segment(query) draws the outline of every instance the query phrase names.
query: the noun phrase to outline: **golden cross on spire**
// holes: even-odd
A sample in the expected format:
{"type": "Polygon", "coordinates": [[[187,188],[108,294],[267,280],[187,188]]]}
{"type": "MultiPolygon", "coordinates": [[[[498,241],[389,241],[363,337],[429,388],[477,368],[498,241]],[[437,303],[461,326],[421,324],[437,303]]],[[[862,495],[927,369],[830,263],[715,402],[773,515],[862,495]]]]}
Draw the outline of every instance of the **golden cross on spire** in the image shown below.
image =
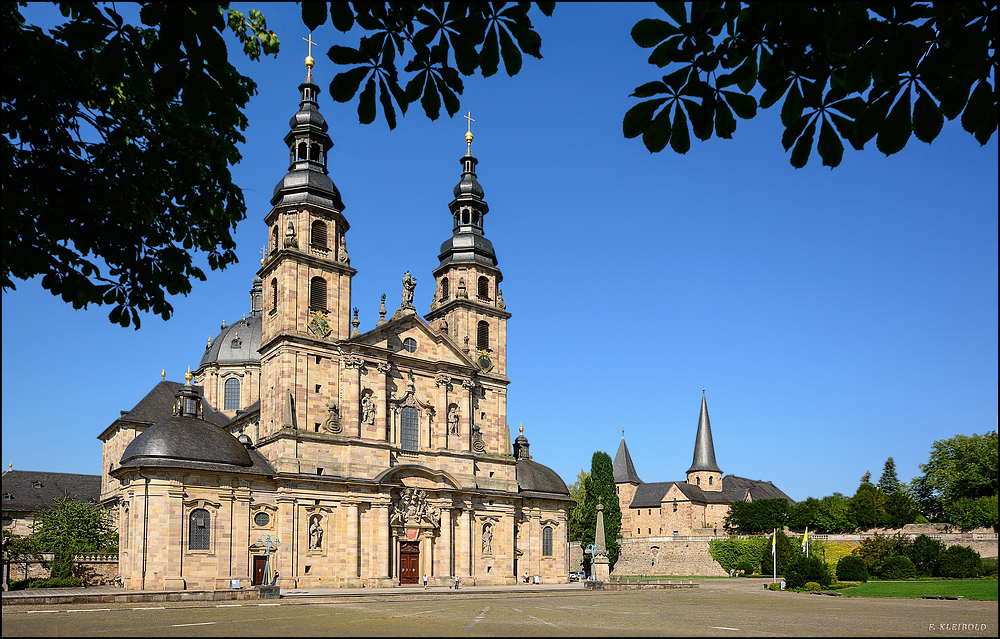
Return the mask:
{"type": "Polygon", "coordinates": [[[314,65],[314,60],[311,54],[311,47],[316,44],[316,43],[311,40],[311,31],[308,37],[301,40],[308,42],[308,49],[307,56],[305,59],[305,65],[308,69],[312,69],[314,65]]]}
{"type": "Polygon", "coordinates": [[[260,262],[262,266],[267,256],[267,251],[266,247],[261,247],[260,250],[261,257],[260,262]]]}
{"type": "Polygon", "coordinates": [[[471,131],[471,122],[475,121],[471,116],[471,111],[469,111],[467,115],[463,116],[468,122],[468,129],[465,138],[468,145],[470,145],[474,137],[471,131]]]}

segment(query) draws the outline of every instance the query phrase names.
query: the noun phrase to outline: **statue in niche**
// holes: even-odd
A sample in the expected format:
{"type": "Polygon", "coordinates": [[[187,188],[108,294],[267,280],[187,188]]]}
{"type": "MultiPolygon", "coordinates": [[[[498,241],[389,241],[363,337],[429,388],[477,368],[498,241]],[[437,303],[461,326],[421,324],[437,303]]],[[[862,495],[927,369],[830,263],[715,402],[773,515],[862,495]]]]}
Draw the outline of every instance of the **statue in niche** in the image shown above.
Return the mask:
{"type": "Polygon", "coordinates": [[[284,240],[284,248],[298,248],[298,241],[295,230],[293,222],[289,220],[284,240]]]}
{"type": "Polygon", "coordinates": [[[363,393],[361,405],[362,413],[362,423],[374,424],[375,418],[376,406],[370,391],[363,393]]]}
{"type": "Polygon", "coordinates": [[[403,290],[402,295],[402,308],[414,308],[413,304],[414,292],[416,285],[416,278],[412,277],[410,272],[406,271],[402,279],[403,290]]]}
{"type": "Polygon", "coordinates": [[[458,407],[456,404],[452,404],[449,408],[447,418],[448,428],[452,434],[459,434],[459,416],[458,407]]]}
{"type": "Polygon", "coordinates": [[[311,518],[311,522],[309,528],[309,549],[320,549],[322,546],[323,530],[320,524],[321,515],[315,515],[311,518]]]}
{"type": "Polygon", "coordinates": [[[340,262],[346,265],[350,265],[350,259],[347,251],[346,244],[346,236],[341,234],[339,245],[339,258],[340,262]]]}
{"type": "Polygon", "coordinates": [[[493,535],[492,524],[488,523],[483,523],[482,536],[482,553],[485,555],[492,555],[492,541],[493,535]]]}
{"type": "Polygon", "coordinates": [[[459,280],[457,296],[459,298],[468,298],[467,290],[464,278],[460,278],[459,280]]]}

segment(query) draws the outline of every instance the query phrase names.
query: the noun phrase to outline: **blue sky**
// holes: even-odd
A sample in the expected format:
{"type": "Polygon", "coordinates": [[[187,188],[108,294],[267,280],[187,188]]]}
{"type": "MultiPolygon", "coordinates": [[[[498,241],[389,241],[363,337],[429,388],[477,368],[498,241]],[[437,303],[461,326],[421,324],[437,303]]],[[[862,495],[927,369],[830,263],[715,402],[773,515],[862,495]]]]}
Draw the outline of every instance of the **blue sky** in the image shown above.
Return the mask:
{"type": "MultiPolygon", "coordinates": [[[[706,389],[718,463],[724,472],[773,482],[796,500],[855,490],[865,470],[877,477],[891,455],[904,482],[918,474],[934,440],[997,429],[997,136],[984,148],[952,121],[931,146],[914,139],[896,156],[848,150],[838,169],[824,168],[815,155],[805,169],[792,169],[781,146],[777,108],[738,124],[734,140],[695,141],[688,154],[649,154],[640,141],[623,139],[621,123],[634,87],[659,77],[628,34],[635,21],[658,14],[655,4],[559,4],[551,19],[534,13],[544,59],[526,58],[520,75],[466,78],[461,115],[471,109],[479,178],[490,207],[484,227],[497,252],[508,310],[509,422],[513,433],[522,422],[535,458],[571,482],[597,449],[614,456],[623,428],[638,474],[645,481],[682,480],[691,461],[702,387],[706,389]]],[[[105,307],[76,311],[32,281],[2,294],[2,463],[23,470],[100,473],[100,432],[159,381],[162,368],[173,381],[198,364],[208,336],[249,311],[249,285],[258,265],[271,191],[288,167],[283,141],[304,74],[305,34],[296,5],[260,5],[282,42],[281,55],[254,64],[230,47],[238,68],[258,81],[259,95],[250,103],[243,162],[233,170],[249,211],[236,232],[240,262],[172,301],[176,315],[168,322],[146,315],[139,332],[110,325],[105,307]]],[[[354,294],[364,331],[374,325],[382,292],[394,309],[404,270],[415,274],[417,310],[427,312],[438,249],[452,231],[447,204],[459,176],[466,124],[460,115],[429,121],[416,104],[392,132],[381,117],[372,125],[359,125],[354,105],[334,103],[326,89],[336,70],[322,52],[342,38],[328,23],[314,33],[321,108],[335,144],[328,163],[347,207],[354,294]]],[[[51,20],[50,7],[32,5],[25,15],[51,20]]]]}

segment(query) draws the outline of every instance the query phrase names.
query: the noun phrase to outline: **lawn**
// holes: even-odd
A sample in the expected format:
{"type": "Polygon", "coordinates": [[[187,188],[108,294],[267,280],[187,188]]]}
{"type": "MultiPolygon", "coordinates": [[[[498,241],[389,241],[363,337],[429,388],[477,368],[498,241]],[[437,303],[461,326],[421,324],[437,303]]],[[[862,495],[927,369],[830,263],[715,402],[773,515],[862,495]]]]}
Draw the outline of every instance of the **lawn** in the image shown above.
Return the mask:
{"type": "Polygon", "coordinates": [[[896,582],[871,582],[838,591],[844,596],[885,597],[902,598],[919,598],[925,595],[956,596],[977,600],[998,600],[998,580],[965,579],[959,580],[896,582]]]}

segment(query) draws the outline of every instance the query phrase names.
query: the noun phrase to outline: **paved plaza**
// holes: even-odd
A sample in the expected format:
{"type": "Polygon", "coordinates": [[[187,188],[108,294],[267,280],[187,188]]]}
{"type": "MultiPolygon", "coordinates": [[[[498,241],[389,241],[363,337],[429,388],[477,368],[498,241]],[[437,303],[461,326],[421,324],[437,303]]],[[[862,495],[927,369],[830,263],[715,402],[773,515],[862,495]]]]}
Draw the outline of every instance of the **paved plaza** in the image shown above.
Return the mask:
{"type": "Polygon", "coordinates": [[[580,583],[561,586],[469,588],[463,590],[407,588],[347,592],[334,590],[291,591],[278,601],[102,604],[32,605],[3,605],[2,636],[460,636],[997,636],[997,601],[850,598],[764,590],[759,580],[700,579],[697,589],[628,591],[585,591],[580,583]]]}

